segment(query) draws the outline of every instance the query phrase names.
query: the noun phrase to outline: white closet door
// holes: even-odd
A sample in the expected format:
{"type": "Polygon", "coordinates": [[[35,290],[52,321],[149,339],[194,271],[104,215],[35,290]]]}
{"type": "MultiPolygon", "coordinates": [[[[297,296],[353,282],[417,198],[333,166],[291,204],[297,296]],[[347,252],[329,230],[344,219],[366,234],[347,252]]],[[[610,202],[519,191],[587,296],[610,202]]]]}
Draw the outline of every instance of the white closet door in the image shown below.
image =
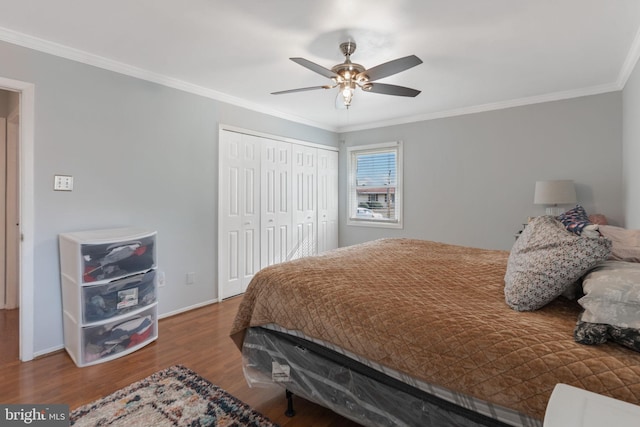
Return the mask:
{"type": "Polygon", "coordinates": [[[220,131],[220,153],[219,208],[219,294],[222,299],[243,293],[254,274],[260,269],[260,138],[254,136],[227,131],[220,131]]]}
{"type": "Polygon", "coordinates": [[[318,149],[318,250],[318,254],[338,247],[338,152],[320,149],[318,149]]]}
{"type": "Polygon", "coordinates": [[[293,167],[292,171],[293,175],[293,246],[290,259],[294,259],[317,254],[317,149],[302,145],[292,144],[293,167]]]}
{"type": "Polygon", "coordinates": [[[291,160],[292,144],[285,142],[263,138],[261,152],[261,264],[262,268],[288,260],[292,244],[292,187],[291,182],[292,164],[291,160]]]}

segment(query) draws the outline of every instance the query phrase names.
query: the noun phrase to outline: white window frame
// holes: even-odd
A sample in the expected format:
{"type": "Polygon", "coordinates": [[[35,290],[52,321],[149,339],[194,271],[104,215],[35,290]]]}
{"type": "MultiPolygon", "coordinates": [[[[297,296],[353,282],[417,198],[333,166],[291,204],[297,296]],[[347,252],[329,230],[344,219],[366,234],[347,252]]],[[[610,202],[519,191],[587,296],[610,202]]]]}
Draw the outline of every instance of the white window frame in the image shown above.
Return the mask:
{"type": "Polygon", "coordinates": [[[392,142],[364,145],[359,145],[347,147],[347,165],[348,183],[347,206],[347,225],[356,226],[403,229],[403,146],[402,141],[394,141],[392,142]],[[355,214],[358,204],[356,189],[356,156],[367,152],[374,153],[377,151],[388,151],[391,149],[396,150],[396,175],[395,204],[396,220],[385,220],[365,218],[356,218],[355,214]]]}

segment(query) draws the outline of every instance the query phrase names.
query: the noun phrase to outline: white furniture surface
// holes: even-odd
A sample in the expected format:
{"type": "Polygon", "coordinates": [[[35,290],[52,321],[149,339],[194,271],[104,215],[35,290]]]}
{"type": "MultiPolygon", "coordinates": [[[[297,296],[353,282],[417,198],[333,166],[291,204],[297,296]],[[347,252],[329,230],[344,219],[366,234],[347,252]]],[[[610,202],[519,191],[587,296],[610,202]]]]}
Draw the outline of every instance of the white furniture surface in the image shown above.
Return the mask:
{"type": "Polygon", "coordinates": [[[156,232],[137,228],[120,228],[66,233],[60,234],[59,239],[65,349],[77,366],[82,367],[104,362],[126,355],[156,340],[158,335],[157,291],[156,274],[156,232]]]}
{"type": "Polygon", "coordinates": [[[254,274],[262,268],[285,261],[317,254],[338,247],[338,152],[334,149],[325,149],[310,143],[246,133],[240,130],[221,129],[219,139],[219,183],[218,268],[219,298],[224,299],[244,292],[254,274]]]}
{"type": "Polygon", "coordinates": [[[635,405],[564,384],[557,384],[553,391],[546,410],[543,427],[635,427],[640,426],[640,406],[635,405]]]}

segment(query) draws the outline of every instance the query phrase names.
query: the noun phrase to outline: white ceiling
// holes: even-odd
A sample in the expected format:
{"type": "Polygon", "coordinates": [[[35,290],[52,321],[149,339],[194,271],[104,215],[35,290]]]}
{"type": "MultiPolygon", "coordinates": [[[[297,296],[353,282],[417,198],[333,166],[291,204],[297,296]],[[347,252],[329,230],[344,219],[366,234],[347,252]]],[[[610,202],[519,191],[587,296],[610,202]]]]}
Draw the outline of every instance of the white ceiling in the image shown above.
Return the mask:
{"type": "Polygon", "coordinates": [[[360,129],[618,90],[623,86],[639,55],[640,0],[297,0],[0,0],[0,39],[133,75],[288,119],[336,131],[360,129]],[[350,39],[359,45],[351,60],[368,68],[406,55],[417,54],[425,63],[379,81],[422,90],[416,98],[398,97],[357,91],[351,109],[335,109],[334,102],[337,89],[302,92],[277,96],[269,94],[274,91],[328,84],[329,80],[287,59],[300,56],[328,68],[344,60],[337,46],[350,39]]]}

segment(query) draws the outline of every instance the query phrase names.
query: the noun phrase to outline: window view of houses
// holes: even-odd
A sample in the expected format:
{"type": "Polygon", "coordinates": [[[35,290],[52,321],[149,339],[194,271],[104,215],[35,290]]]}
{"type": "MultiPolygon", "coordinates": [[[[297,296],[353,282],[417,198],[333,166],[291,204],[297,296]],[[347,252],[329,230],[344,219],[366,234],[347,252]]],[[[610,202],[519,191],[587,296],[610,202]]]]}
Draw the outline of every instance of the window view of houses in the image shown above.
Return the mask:
{"type": "Polygon", "coordinates": [[[397,179],[397,150],[390,150],[381,152],[357,154],[356,162],[357,166],[356,181],[356,194],[358,203],[356,217],[360,218],[381,219],[396,219],[395,202],[397,179]]]}

